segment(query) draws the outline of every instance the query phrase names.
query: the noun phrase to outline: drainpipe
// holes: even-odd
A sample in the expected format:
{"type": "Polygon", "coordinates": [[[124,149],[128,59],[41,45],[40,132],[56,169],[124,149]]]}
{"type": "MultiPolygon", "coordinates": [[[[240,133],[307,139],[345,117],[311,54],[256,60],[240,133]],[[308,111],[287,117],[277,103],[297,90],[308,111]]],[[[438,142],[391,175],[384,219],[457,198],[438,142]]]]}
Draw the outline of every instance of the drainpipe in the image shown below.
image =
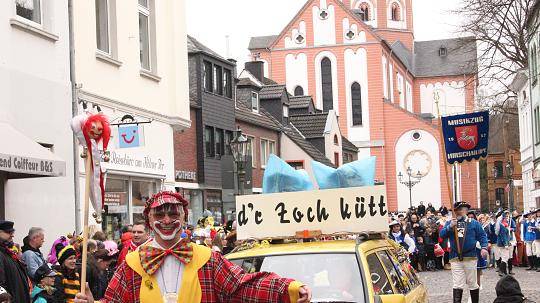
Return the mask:
{"type": "MultiPolygon", "coordinates": [[[[75,56],[74,41],[73,18],[73,0],[68,0],[69,35],[69,51],[70,73],[70,78],[72,94],[72,117],[78,115],[78,92],[75,73],[75,61],[74,54],[75,56]]],[[[73,142],[73,176],[75,211],[75,231],[77,235],[81,233],[81,217],[80,213],[81,209],[80,198],[79,166],[79,145],[77,140],[73,134],[72,138],[73,142]]]]}

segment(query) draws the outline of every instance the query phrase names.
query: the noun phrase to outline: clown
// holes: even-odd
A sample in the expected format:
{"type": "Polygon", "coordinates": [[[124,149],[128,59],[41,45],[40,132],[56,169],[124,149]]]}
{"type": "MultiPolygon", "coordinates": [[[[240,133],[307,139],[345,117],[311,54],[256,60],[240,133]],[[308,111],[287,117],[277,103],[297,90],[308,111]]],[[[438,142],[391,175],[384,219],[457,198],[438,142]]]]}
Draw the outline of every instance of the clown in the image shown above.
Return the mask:
{"type": "MultiPolygon", "coordinates": [[[[180,194],[171,192],[159,192],[147,201],[144,212],[146,223],[154,234],[154,239],[142,245],[135,251],[128,254],[125,262],[120,265],[115,273],[101,302],[128,303],[165,303],[180,302],[184,303],[247,302],[285,302],[302,303],[309,302],[311,294],[307,287],[297,281],[280,277],[272,273],[261,273],[247,274],[217,253],[208,248],[189,242],[184,226],[188,215],[187,202],[180,194]]],[[[75,303],[94,303],[92,295],[87,288],[86,294],[78,293],[75,303]]]]}
{"type": "Polygon", "coordinates": [[[84,113],[73,118],[71,122],[71,127],[79,142],[84,148],[81,157],[83,158],[90,157],[91,164],[90,195],[95,212],[94,216],[97,222],[101,222],[101,214],[104,198],[104,179],[100,164],[101,160],[100,143],[104,154],[103,160],[108,163],[109,159],[106,153],[111,133],[110,125],[106,116],[100,113],[96,114],[84,113]]]}

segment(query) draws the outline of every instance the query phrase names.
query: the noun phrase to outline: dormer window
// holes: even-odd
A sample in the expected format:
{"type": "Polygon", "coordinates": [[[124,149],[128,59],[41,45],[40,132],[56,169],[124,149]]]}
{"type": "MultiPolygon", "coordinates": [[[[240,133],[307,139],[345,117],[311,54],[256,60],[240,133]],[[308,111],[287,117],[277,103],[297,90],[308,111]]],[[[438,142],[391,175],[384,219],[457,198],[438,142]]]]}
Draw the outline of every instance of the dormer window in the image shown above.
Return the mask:
{"type": "Polygon", "coordinates": [[[258,113],[259,113],[259,96],[257,92],[252,92],[251,103],[251,107],[253,112],[258,113]]]}
{"type": "Polygon", "coordinates": [[[359,8],[359,16],[362,21],[370,21],[370,16],[369,5],[365,2],[361,4],[359,8]]]}
{"type": "Polygon", "coordinates": [[[396,21],[400,21],[401,17],[400,19],[401,12],[400,11],[400,7],[398,3],[394,2],[391,7],[391,20],[396,21]]]}
{"type": "Polygon", "coordinates": [[[442,57],[446,57],[447,55],[447,48],[443,46],[442,45],[439,49],[439,56],[442,57]]]}

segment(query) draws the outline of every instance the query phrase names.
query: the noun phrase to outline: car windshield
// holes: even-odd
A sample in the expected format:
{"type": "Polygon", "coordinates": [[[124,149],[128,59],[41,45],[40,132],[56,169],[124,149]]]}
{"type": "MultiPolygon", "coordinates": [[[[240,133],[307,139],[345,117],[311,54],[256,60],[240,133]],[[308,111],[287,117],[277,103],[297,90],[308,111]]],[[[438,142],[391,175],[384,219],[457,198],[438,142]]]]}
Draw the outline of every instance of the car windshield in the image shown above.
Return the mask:
{"type": "Polygon", "coordinates": [[[311,302],[364,302],[364,291],[356,255],[351,253],[347,254],[321,253],[317,254],[288,255],[270,256],[262,256],[231,260],[234,263],[240,266],[248,273],[259,272],[274,272],[283,277],[291,278],[302,282],[309,286],[312,291],[313,296],[311,302]]]}

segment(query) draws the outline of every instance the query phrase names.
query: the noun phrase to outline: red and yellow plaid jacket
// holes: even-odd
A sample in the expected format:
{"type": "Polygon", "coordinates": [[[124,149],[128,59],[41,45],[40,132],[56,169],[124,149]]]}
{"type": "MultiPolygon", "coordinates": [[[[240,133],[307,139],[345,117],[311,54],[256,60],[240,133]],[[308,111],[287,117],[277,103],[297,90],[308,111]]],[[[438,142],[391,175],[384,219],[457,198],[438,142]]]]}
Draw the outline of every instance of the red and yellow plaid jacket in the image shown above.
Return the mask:
{"type": "MultiPolygon", "coordinates": [[[[280,277],[272,273],[259,273],[247,274],[241,268],[222,257],[219,253],[213,252],[209,260],[198,272],[199,281],[201,286],[202,294],[202,303],[290,303],[289,286],[294,280],[280,277]]],[[[101,302],[106,303],[140,303],[139,294],[142,280],[141,276],[134,271],[124,262],[119,266],[112,279],[101,302]]]]}

